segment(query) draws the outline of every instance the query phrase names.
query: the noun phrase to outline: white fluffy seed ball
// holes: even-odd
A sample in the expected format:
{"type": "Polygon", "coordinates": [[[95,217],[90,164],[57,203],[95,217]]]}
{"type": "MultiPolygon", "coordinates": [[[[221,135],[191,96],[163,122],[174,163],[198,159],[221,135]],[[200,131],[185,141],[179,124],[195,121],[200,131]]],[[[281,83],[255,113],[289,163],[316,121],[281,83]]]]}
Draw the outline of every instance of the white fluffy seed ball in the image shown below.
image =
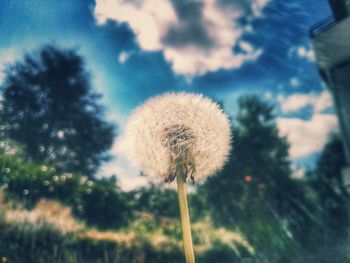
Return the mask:
{"type": "Polygon", "coordinates": [[[124,131],[119,140],[119,150],[129,161],[141,167],[145,174],[150,176],[159,178],[167,181],[169,174],[173,173],[177,166],[174,164],[179,162],[188,163],[194,166],[192,177],[197,181],[201,181],[221,168],[226,161],[231,147],[231,130],[229,121],[227,116],[214,101],[201,95],[185,93],[167,93],[167,94],[151,98],[135,110],[128,121],[124,131]]]}

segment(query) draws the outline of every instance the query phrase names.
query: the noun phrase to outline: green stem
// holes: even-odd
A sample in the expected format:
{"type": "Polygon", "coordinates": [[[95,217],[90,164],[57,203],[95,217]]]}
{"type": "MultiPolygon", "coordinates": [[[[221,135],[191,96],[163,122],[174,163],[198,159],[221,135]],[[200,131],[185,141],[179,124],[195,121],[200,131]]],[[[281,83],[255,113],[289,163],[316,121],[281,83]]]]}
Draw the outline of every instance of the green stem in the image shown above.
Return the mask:
{"type": "Polygon", "coordinates": [[[178,173],[177,178],[177,183],[178,195],[180,210],[182,227],[183,235],[184,251],[185,253],[186,263],[195,263],[195,260],[193,248],[191,231],[189,213],[187,199],[185,187],[185,181],[184,176],[180,173],[178,173]]]}

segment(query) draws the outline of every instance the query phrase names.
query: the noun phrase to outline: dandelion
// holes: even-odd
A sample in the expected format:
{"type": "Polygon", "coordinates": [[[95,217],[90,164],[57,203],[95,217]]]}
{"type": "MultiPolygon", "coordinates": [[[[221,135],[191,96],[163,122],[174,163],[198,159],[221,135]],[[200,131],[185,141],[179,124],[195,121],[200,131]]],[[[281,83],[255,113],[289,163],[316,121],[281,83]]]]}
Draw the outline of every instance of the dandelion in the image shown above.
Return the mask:
{"type": "Polygon", "coordinates": [[[152,98],[135,110],[128,122],[119,143],[120,151],[133,163],[142,167],[143,172],[150,176],[161,179],[165,182],[169,183],[176,179],[178,191],[185,255],[187,263],[195,262],[192,241],[185,185],[188,178],[194,181],[201,181],[221,168],[227,160],[231,145],[231,132],[228,118],[218,105],[211,100],[200,95],[184,93],[171,93],[152,98]]]}
{"type": "Polygon", "coordinates": [[[177,167],[182,165],[196,181],[202,181],[208,176],[219,170],[225,163],[231,146],[231,134],[230,125],[226,114],[222,111],[218,105],[211,100],[200,95],[184,93],[171,93],[152,98],[135,110],[128,122],[124,132],[119,141],[119,150],[134,164],[142,167],[143,172],[149,176],[162,179],[163,181],[170,182],[175,179],[174,174],[177,167]]]}

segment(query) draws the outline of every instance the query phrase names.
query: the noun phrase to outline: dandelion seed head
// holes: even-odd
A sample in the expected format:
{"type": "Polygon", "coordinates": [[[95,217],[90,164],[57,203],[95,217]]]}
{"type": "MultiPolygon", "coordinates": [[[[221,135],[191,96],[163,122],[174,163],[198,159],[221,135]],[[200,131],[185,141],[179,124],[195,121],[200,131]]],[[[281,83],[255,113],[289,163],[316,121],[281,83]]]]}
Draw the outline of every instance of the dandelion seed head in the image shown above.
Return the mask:
{"type": "Polygon", "coordinates": [[[230,124],[226,114],[220,109],[219,105],[201,95],[185,93],[169,93],[164,95],[158,96],[150,99],[134,111],[127,124],[124,131],[119,140],[119,151],[125,156],[134,164],[138,165],[147,175],[159,178],[166,181],[171,181],[174,179],[169,175],[176,175],[176,169],[181,165],[187,172],[191,171],[191,175],[197,181],[201,181],[221,168],[226,161],[231,147],[231,133],[230,124]]]}

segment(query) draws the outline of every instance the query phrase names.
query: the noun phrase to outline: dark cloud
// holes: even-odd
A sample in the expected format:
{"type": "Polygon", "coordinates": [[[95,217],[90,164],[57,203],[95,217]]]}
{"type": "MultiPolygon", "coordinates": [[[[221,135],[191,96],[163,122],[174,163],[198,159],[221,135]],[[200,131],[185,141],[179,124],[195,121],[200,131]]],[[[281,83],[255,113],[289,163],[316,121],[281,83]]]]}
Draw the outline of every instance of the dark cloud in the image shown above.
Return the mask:
{"type": "Polygon", "coordinates": [[[235,11],[236,11],[241,14],[248,15],[252,13],[252,8],[254,0],[218,0],[217,2],[219,7],[220,7],[224,9],[229,9],[235,11]]]}
{"type": "Polygon", "coordinates": [[[215,42],[210,36],[207,31],[205,22],[203,18],[203,9],[204,5],[203,2],[182,0],[173,0],[172,3],[176,12],[176,14],[180,22],[178,25],[174,25],[170,27],[167,33],[162,40],[163,44],[164,44],[178,48],[184,47],[192,45],[206,49],[212,48],[215,42]]]}

